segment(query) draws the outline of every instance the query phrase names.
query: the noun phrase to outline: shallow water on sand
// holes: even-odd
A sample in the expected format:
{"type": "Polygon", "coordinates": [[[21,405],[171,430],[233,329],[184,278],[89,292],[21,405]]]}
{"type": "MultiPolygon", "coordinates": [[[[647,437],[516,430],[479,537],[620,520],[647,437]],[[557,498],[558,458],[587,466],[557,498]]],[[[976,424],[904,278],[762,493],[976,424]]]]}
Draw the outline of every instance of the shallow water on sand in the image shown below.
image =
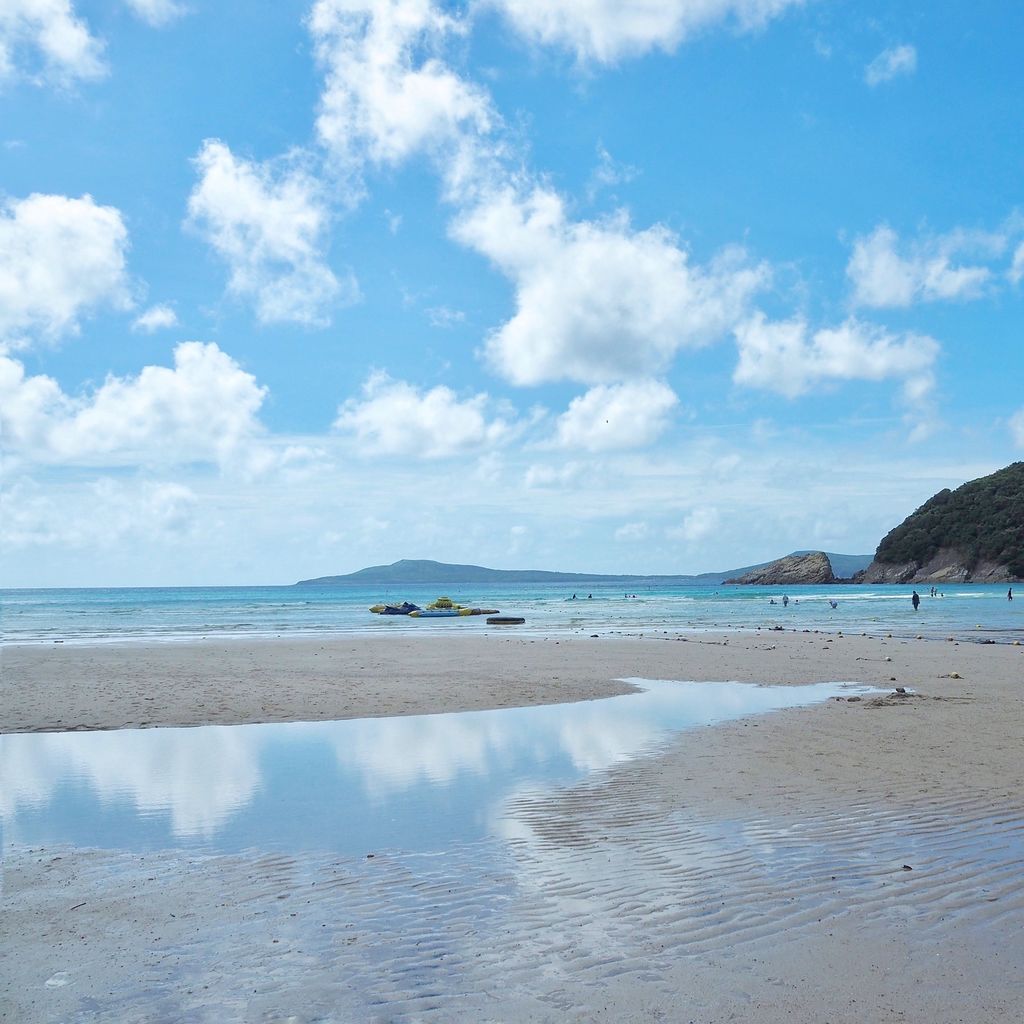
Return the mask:
{"type": "Polygon", "coordinates": [[[974,924],[1011,937],[1023,908],[1018,881],[1024,862],[1024,815],[948,786],[903,802],[869,791],[847,806],[810,813],[797,804],[768,819],[757,812],[726,820],[656,798],[659,752],[682,729],[829,698],[844,686],[780,687],[633,680],[646,692],[579,704],[447,715],[322,723],[0,736],[5,898],[27,904],[46,893],[47,925],[59,940],[41,947],[30,1018],[45,1024],[93,1021],[142,1022],[370,1021],[588,1020],[614,985],[633,983],[652,1006],[677,1007],[688,961],[736,957],[743,944],[821,930],[854,911],[860,921],[895,925],[920,945],[956,926],[960,942],[974,924]]]}
{"type": "Polygon", "coordinates": [[[176,847],[220,853],[250,850],[289,852],[316,850],[358,855],[387,849],[429,853],[506,832],[502,809],[511,796],[569,784],[649,751],[677,731],[760,712],[823,701],[842,690],[838,683],[799,687],[765,687],[736,683],[687,683],[635,680],[644,692],[582,703],[475,712],[327,722],[8,735],[0,737],[3,841],[29,845],[70,845],[138,851],[176,847]]]}

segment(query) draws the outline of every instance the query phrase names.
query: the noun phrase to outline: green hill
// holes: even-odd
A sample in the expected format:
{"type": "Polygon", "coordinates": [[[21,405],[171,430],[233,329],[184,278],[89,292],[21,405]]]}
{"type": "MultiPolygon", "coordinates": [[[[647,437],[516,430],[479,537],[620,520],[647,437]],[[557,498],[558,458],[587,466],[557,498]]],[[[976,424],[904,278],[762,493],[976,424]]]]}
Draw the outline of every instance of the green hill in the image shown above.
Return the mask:
{"type": "Polygon", "coordinates": [[[942,489],[885,537],[878,546],[874,561],[865,574],[867,583],[880,575],[899,571],[903,581],[924,581],[935,578],[991,580],[1024,578],[1024,462],[1017,462],[993,474],[964,484],[954,490],[942,489]]]}

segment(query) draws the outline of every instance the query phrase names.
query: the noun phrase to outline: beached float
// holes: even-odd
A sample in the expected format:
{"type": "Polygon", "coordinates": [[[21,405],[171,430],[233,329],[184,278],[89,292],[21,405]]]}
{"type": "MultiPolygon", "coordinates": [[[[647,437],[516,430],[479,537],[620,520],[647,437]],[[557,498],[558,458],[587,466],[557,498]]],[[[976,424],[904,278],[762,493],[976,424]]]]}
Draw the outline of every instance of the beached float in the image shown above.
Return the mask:
{"type": "Polygon", "coordinates": [[[373,606],[369,609],[372,613],[384,615],[408,615],[415,611],[420,611],[419,606],[408,602],[404,602],[400,605],[380,604],[373,606]]]}
{"type": "Polygon", "coordinates": [[[423,608],[407,602],[397,605],[378,604],[369,609],[372,613],[390,615],[405,615],[415,618],[449,618],[496,614],[499,610],[465,606],[454,602],[449,597],[443,596],[423,608]]]}

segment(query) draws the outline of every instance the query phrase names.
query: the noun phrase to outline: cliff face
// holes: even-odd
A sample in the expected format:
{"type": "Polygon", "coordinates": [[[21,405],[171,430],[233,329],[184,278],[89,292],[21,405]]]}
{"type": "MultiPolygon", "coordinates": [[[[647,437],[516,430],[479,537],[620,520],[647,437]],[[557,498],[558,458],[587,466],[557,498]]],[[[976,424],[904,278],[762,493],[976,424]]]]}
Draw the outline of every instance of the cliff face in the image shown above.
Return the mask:
{"type": "Polygon", "coordinates": [[[856,583],[963,583],[967,582],[984,583],[1016,582],[1018,578],[1011,573],[1007,565],[986,560],[974,561],[963,551],[953,548],[940,549],[927,563],[921,565],[913,561],[895,564],[873,561],[870,566],[854,577],[856,583]]]}
{"type": "Polygon", "coordinates": [[[1024,462],[1018,462],[993,474],[967,483],[953,491],[945,489],[937,493],[883,539],[870,566],[853,578],[855,582],[873,583],[1014,582],[1024,578],[1024,462]]]}
{"type": "Polygon", "coordinates": [[[765,566],[733,579],[725,580],[726,584],[765,585],[781,586],[786,585],[831,583],[837,581],[826,553],[818,551],[800,555],[791,555],[777,560],[765,566]]]}

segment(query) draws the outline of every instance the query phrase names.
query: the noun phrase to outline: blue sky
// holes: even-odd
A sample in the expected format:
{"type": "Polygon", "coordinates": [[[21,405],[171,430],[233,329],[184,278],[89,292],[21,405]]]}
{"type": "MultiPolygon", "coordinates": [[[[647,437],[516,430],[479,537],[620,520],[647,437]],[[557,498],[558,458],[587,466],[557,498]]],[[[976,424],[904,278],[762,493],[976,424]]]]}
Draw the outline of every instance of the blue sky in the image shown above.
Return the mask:
{"type": "Polygon", "coordinates": [[[405,557],[590,572],[699,572],[761,561],[803,547],[863,553],[931,494],[1024,457],[1024,137],[1023,8],[1012,2],[947,5],[778,0],[497,0],[457,5],[423,0],[215,3],[163,0],[9,0],[0,16],[0,406],[4,433],[3,582],[15,586],[283,583],[405,557]]]}

